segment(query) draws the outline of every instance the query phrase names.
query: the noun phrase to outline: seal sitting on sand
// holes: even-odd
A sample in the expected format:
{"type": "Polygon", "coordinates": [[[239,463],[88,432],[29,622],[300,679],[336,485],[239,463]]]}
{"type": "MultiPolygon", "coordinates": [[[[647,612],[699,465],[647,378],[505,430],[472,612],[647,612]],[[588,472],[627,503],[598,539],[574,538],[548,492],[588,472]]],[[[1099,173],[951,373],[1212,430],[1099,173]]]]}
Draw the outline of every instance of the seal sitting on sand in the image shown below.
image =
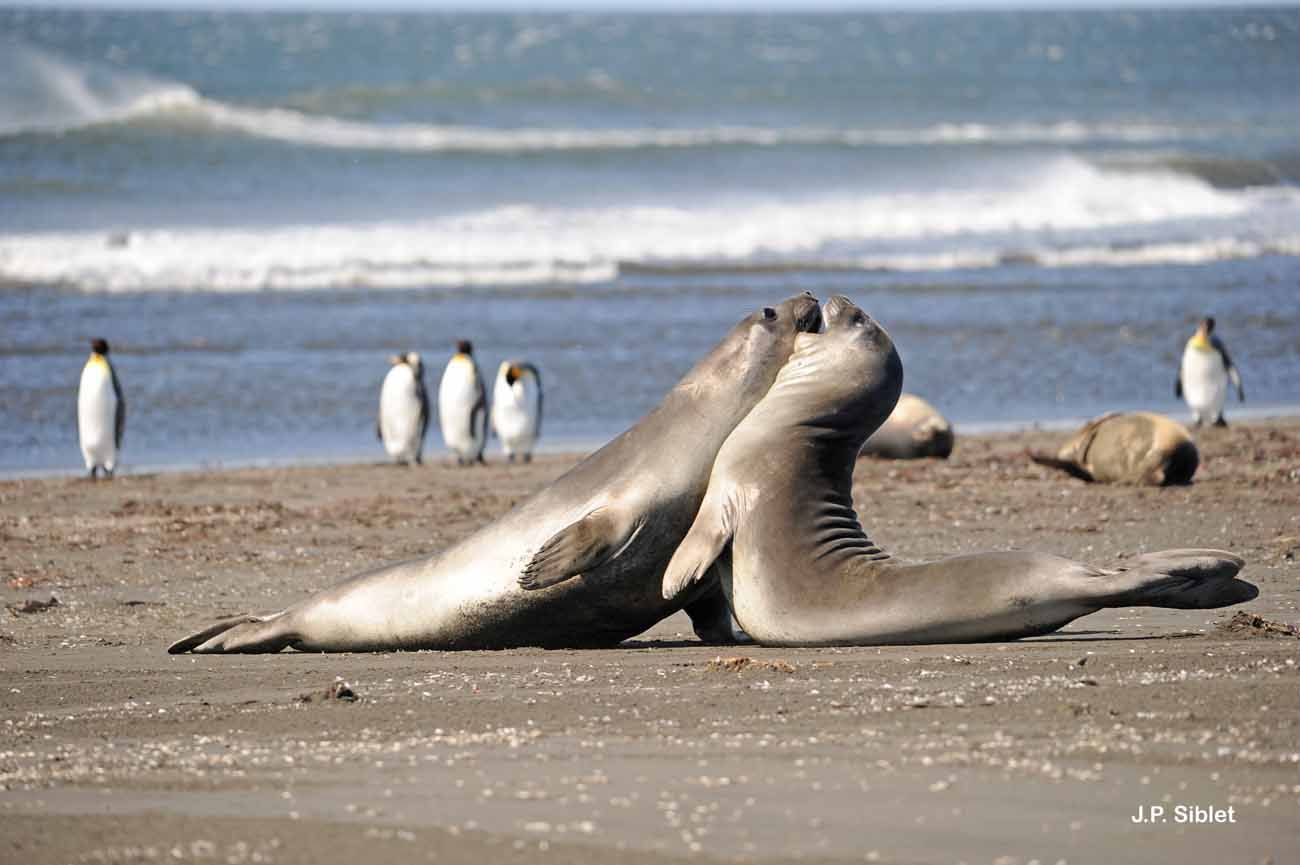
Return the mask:
{"type": "Polygon", "coordinates": [[[1149,412],[1110,413],[1091,420],[1071,437],[1054,456],[1033,451],[1028,455],[1036,463],[1061,470],[1086,481],[1133,484],[1168,485],[1190,483],[1199,465],[1199,453],[1190,433],[1180,424],[1165,416],[1149,412]]]}
{"type": "Polygon", "coordinates": [[[1121,568],[1103,569],[1052,555],[1029,552],[993,552],[904,565],[874,544],[861,527],[851,497],[852,472],[861,443],[888,416],[902,388],[902,366],[889,335],[846,298],[836,297],[827,304],[823,334],[800,334],[791,357],[764,398],[728,438],[718,454],[700,512],[665,573],[664,594],[667,599],[688,591],[718,561],[723,589],[741,626],[755,641],[770,645],[910,644],[1019,638],[1051,632],[1080,616],[1108,607],[1144,605],[1179,608],[1216,608],[1248,600],[1257,595],[1256,587],[1234,578],[1244,561],[1229,553],[1212,550],[1175,550],[1140,556],[1121,568]]]}
{"type": "Polygon", "coordinates": [[[310,651],[377,651],[403,649],[463,649],[526,646],[571,647],[613,645],[640,632],[685,606],[701,632],[729,635],[729,615],[715,583],[667,602],[659,591],[664,567],[700,505],[717,448],[765,393],[792,350],[796,333],[821,326],[818,301],[807,293],[747,316],[640,422],[515,509],[441,554],[360,574],[277,613],[226,619],[172,644],[171,653],[274,652],[289,647],[310,651]]]}

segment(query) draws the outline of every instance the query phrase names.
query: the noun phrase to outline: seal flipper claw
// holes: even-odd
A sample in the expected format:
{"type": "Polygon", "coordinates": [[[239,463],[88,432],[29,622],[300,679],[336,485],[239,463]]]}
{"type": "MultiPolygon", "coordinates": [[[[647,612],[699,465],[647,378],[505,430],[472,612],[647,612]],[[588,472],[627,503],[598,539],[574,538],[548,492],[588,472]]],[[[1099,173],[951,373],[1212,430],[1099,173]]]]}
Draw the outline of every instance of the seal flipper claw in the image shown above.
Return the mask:
{"type": "Polygon", "coordinates": [[[536,590],[551,586],[598,567],[615,557],[627,547],[641,527],[641,522],[628,526],[622,525],[610,509],[598,508],[556,533],[541,546],[519,576],[518,583],[523,589],[536,590]]]}

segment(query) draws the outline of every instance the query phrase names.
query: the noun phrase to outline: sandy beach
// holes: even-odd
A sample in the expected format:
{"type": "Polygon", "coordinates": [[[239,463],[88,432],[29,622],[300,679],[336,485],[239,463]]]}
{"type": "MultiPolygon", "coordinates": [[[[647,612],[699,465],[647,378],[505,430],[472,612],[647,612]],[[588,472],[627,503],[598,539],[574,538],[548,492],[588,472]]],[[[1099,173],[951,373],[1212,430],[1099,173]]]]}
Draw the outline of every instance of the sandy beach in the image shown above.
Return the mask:
{"type": "Polygon", "coordinates": [[[1023,452],[1061,441],[1063,433],[1029,432],[960,438],[951,461],[859,462],[854,498],[872,539],[905,558],[1007,548],[1045,550],[1102,564],[1166,547],[1215,546],[1241,554],[1260,598],[1231,611],[1111,610],[1082,619],[1052,637],[998,644],[792,650],[701,645],[680,613],[616,650],[199,657],[166,655],[166,643],[219,616],[276,608],[372,565],[434,552],[473,531],[572,466],[575,455],[469,469],[367,465],[123,476],[109,484],[66,478],[0,482],[0,718],[0,861],[7,863],[400,861],[573,863],[705,861],[945,863],[1282,863],[1294,861],[1300,837],[1300,640],[1266,625],[1300,623],[1300,420],[1282,418],[1200,433],[1202,464],[1193,486],[1165,489],[1089,485],[1031,464],[1023,452]],[[1263,618],[1228,624],[1239,609],[1263,618]]]}

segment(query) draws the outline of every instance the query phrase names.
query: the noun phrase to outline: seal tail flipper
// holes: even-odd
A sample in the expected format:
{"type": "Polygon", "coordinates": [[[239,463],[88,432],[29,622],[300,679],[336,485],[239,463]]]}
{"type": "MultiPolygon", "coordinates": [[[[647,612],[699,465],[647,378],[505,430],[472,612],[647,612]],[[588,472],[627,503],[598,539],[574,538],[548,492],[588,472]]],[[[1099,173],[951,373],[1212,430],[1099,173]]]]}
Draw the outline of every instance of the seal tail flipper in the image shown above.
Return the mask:
{"type": "Polygon", "coordinates": [[[734,522],[730,517],[732,509],[723,496],[715,495],[711,487],[689,531],[674,553],[664,574],[661,593],[665,599],[671,600],[700,581],[732,540],[734,533],[734,522]]]}
{"type": "Polygon", "coordinates": [[[1253,584],[1235,578],[1245,560],[1227,551],[1204,549],[1177,549],[1142,555],[1123,567],[1105,572],[1114,580],[1111,590],[1101,600],[1108,607],[1146,606],[1182,609],[1207,609],[1224,607],[1254,599],[1259,591],[1253,584]]]}
{"type": "Polygon", "coordinates": [[[204,653],[249,652],[277,652],[289,645],[294,636],[282,628],[279,623],[271,624],[283,615],[283,611],[271,614],[257,615],[249,614],[223,619],[196,633],[175,642],[168,647],[168,654],[182,654],[187,652],[204,653]],[[256,636],[260,632],[260,638],[256,636]]]}
{"type": "Polygon", "coordinates": [[[522,588],[533,590],[549,587],[597,567],[614,558],[631,543],[643,524],[639,521],[631,525],[622,525],[610,509],[598,508],[554,535],[543,544],[525,567],[518,580],[522,588]]]}
{"type": "Polygon", "coordinates": [[[1076,463],[1068,460],[1063,460],[1045,453],[1032,451],[1027,454],[1033,462],[1047,467],[1061,470],[1066,472],[1072,476],[1091,483],[1094,479],[1090,473],[1076,463]]]}

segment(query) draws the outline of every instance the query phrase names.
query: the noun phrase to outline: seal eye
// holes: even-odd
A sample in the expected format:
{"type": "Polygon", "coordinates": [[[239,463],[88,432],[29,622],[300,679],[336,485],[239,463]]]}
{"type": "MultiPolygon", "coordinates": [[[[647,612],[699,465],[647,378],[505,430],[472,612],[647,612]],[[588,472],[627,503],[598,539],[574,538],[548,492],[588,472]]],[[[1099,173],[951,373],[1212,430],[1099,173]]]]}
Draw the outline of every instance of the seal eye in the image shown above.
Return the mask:
{"type": "Polygon", "coordinates": [[[764,307],[762,311],[764,319],[768,321],[774,320],[778,317],[776,311],[770,307],[764,307]]]}

